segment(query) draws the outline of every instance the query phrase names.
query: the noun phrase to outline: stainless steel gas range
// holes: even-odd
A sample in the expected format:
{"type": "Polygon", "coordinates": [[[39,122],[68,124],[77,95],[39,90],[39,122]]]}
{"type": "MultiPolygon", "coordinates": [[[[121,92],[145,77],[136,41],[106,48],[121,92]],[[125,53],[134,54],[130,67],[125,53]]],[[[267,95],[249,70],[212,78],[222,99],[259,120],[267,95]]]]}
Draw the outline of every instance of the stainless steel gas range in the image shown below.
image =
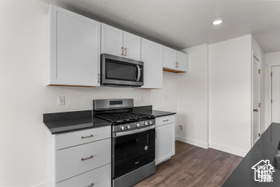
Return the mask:
{"type": "Polygon", "coordinates": [[[104,100],[93,100],[93,116],[112,122],[112,187],[129,187],[139,182],[145,178],[155,173],[155,117],[151,115],[147,114],[134,113],[133,110],[134,104],[133,99],[108,99],[104,100]]]}

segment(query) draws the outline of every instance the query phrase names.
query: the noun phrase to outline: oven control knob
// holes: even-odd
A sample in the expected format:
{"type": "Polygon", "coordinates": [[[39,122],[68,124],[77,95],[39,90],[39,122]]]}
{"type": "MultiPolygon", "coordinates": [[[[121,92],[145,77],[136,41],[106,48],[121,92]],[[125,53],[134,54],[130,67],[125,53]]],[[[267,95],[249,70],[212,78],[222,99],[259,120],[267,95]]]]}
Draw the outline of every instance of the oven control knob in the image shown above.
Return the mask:
{"type": "Polygon", "coordinates": [[[138,123],[137,122],[136,127],[140,127],[140,124],[138,123]]]}
{"type": "Polygon", "coordinates": [[[130,125],[127,125],[127,129],[130,129],[130,125]]]}
{"type": "Polygon", "coordinates": [[[153,121],[149,121],[149,124],[152,125],[153,123],[153,121]]]}
{"type": "Polygon", "coordinates": [[[125,130],[125,127],[124,126],[120,126],[121,131],[122,130],[125,130]]]}
{"type": "Polygon", "coordinates": [[[148,122],[145,122],[144,125],[148,125],[148,122]]]}

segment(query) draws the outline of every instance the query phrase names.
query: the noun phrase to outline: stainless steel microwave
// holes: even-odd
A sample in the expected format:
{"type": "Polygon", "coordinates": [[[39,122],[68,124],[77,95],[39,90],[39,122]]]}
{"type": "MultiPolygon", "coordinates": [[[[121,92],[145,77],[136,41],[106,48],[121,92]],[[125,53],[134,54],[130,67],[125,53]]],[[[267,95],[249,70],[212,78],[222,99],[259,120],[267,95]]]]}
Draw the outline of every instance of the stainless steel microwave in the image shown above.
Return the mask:
{"type": "Polygon", "coordinates": [[[132,87],[139,87],[143,86],[144,82],[144,78],[143,77],[144,74],[143,69],[144,64],[142,61],[138,61],[121,57],[111,55],[107,54],[102,54],[101,57],[100,71],[101,75],[101,79],[100,81],[101,85],[108,86],[132,87]]]}

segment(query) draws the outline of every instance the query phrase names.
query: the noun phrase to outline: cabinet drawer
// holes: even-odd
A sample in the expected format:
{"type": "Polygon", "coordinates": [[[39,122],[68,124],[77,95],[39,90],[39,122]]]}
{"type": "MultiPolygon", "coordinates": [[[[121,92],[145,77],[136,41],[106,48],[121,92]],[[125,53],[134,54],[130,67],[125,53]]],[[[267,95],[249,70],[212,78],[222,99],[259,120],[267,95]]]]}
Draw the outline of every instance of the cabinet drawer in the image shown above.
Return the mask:
{"type": "Polygon", "coordinates": [[[107,126],[107,127],[96,128],[87,130],[85,130],[74,132],[58,135],[56,135],[56,150],[69,147],[78,145],[103,139],[108,138],[111,136],[111,126],[107,126]]]}
{"type": "Polygon", "coordinates": [[[111,165],[109,164],[107,165],[91,171],[78,176],[67,180],[57,184],[56,186],[59,187],[92,187],[90,186],[99,187],[110,187],[111,185],[111,165]]]}
{"type": "Polygon", "coordinates": [[[159,126],[167,124],[174,123],[175,121],[175,115],[170,115],[168,116],[160,117],[156,118],[156,126],[159,126]]]}
{"type": "Polygon", "coordinates": [[[107,139],[99,141],[90,143],[57,151],[56,152],[56,182],[58,182],[66,179],[80,174],[96,168],[110,163],[111,159],[111,139],[107,139]]]}

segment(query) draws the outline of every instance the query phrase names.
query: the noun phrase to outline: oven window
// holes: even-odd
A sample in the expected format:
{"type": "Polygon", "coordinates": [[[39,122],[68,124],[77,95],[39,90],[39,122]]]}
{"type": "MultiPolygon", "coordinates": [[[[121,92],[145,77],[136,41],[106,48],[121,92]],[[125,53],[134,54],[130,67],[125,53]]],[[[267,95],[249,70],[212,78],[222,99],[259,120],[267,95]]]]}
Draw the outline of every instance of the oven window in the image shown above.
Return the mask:
{"type": "Polygon", "coordinates": [[[113,178],[118,178],[118,177],[136,169],[149,163],[155,160],[155,130],[153,129],[147,131],[135,134],[120,137],[114,138],[114,154],[113,161],[114,167],[113,178]]]}
{"type": "Polygon", "coordinates": [[[137,71],[137,69],[135,65],[133,64],[122,62],[110,59],[106,59],[105,75],[106,79],[118,80],[135,81],[136,81],[137,71]]]}

